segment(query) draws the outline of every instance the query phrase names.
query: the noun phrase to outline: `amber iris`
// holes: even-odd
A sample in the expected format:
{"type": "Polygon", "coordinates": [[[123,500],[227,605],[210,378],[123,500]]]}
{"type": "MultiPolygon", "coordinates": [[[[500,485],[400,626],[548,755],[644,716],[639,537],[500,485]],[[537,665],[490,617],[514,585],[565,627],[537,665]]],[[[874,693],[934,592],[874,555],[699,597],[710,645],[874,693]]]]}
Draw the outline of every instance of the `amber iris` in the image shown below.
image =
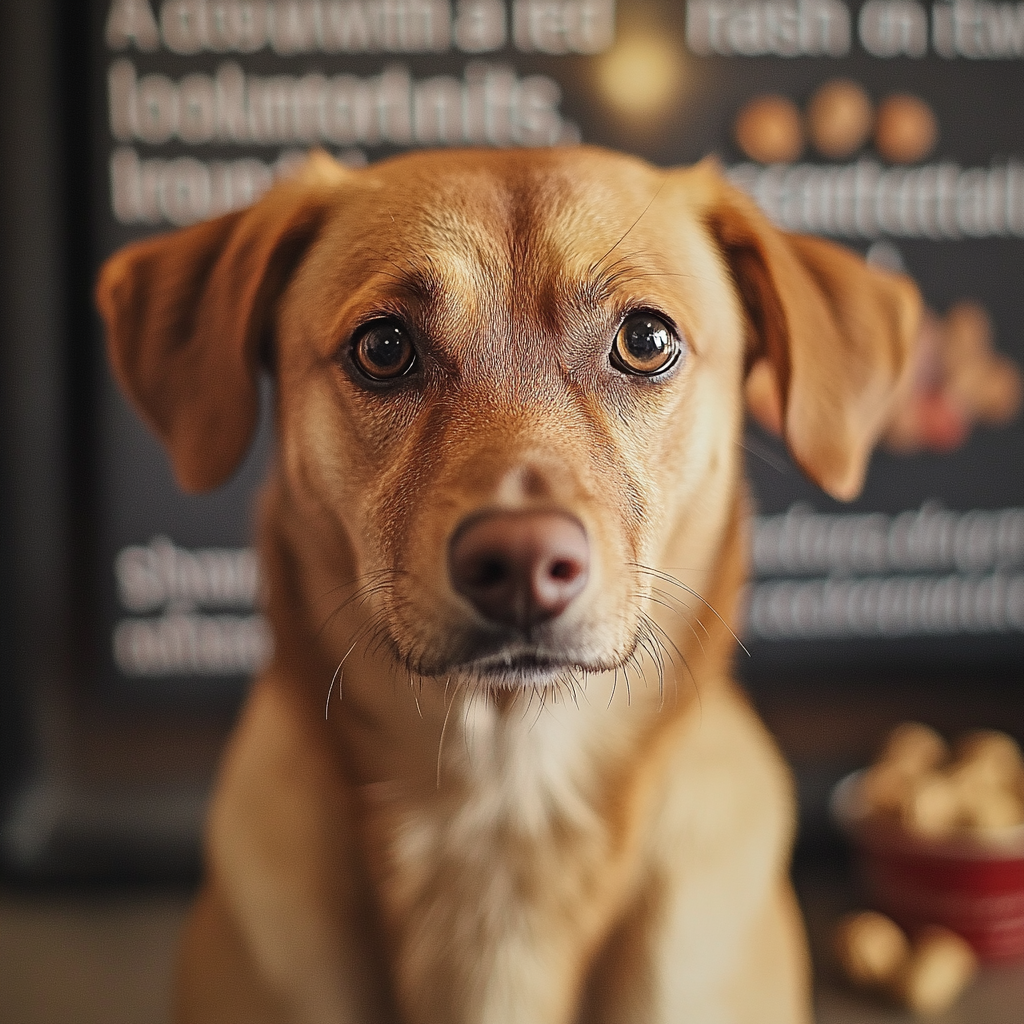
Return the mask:
{"type": "Polygon", "coordinates": [[[681,345],[673,330],[659,317],[646,313],[640,313],[627,316],[616,334],[611,353],[612,362],[619,370],[636,375],[651,376],[663,373],[676,363],[681,353],[681,345]]]}
{"type": "Polygon", "coordinates": [[[366,325],[358,334],[353,344],[353,359],[358,369],[373,380],[390,380],[406,374],[412,367],[415,361],[415,351],[407,332],[400,322],[392,320],[379,320],[366,325]]]}

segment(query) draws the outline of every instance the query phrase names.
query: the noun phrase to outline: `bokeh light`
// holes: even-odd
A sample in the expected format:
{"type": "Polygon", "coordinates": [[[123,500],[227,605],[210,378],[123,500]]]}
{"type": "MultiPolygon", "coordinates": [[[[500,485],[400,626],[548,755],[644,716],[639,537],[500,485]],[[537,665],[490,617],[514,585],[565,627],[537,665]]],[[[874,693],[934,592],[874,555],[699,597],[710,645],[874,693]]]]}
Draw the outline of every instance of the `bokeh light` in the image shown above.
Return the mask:
{"type": "Polygon", "coordinates": [[[678,95],[684,82],[684,58],[681,50],[672,37],[649,30],[624,31],[616,44],[601,60],[598,66],[598,85],[607,103],[621,115],[634,118],[651,119],[663,114],[678,95]]]}

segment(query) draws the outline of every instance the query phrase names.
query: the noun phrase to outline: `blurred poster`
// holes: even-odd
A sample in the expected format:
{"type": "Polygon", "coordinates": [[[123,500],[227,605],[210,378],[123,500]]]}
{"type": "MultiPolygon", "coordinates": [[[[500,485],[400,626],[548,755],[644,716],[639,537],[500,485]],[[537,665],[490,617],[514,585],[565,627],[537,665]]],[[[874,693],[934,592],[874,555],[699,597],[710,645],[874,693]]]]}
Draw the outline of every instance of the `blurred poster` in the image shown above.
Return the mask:
{"type": "MultiPolygon", "coordinates": [[[[125,242],[250,204],[315,145],[356,166],[416,147],[571,145],[580,141],[631,151],[662,165],[689,163],[715,152],[729,175],[784,228],[829,236],[918,279],[930,308],[931,369],[955,383],[924,398],[876,457],[863,496],[849,507],[832,502],[800,477],[775,439],[755,426],[746,437],[757,518],[746,639],[756,671],[809,663],[1024,667],[1024,423],[1019,412],[1019,367],[1024,361],[1024,2],[882,0],[427,0],[107,0],[94,4],[91,40],[95,266],[125,242]]],[[[239,477],[213,495],[187,498],[176,490],[165,457],[104,374],[96,397],[99,624],[105,686],[119,693],[199,696],[236,692],[268,655],[270,640],[257,608],[258,567],[250,546],[254,494],[272,444],[266,427],[239,477]]]]}

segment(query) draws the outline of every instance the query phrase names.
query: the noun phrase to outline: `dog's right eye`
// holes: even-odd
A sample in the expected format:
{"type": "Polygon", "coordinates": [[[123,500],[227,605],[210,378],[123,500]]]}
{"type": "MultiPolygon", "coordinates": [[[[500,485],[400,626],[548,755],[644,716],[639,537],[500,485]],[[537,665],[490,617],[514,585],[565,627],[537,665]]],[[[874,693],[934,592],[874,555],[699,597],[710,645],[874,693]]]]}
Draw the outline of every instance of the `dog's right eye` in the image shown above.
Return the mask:
{"type": "Polygon", "coordinates": [[[415,362],[415,350],[406,330],[398,320],[382,319],[366,324],[354,338],[352,354],[356,367],[369,378],[380,381],[390,380],[404,375],[411,370],[415,362]]]}
{"type": "Polygon", "coordinates": [[[622,323],[615,337],[611,353],[611,363],[620,370],[636,376],[653,377],[663,375],[682,358],[684,349],[673,328],[658,316],[644,312],[629,315],[622,323]]]}

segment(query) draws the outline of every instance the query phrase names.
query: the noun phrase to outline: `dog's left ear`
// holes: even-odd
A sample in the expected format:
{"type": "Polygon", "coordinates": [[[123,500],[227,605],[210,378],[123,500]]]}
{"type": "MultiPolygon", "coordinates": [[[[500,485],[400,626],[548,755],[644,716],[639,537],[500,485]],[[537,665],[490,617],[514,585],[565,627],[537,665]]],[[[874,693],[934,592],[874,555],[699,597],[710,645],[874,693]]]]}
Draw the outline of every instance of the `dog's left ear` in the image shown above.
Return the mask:
{"type": "Polygon", "coordinates": [[[704,203],[704,218],[730,269],[747,314],[750,335],[747,348],[748,394],[760,418],[782,434],[795,460],[812,479],[833,496],[848,501],[860,492],[873,446],[886,426],[911,365],[922,305],[917,288],[908,278],[874,269],[855,253],[821,239],[785,233],[774,226],[749,197],[724,181],[711,167],[697,167],[704,203]]]}
{"type": "Polygon", "coordinates": [[[295,268],[314,239],[339,183],[349,173],[325,154],[315,154],[295,176],[280,183],[252,207],[129,246],[110,258],[102,269],[95,296],[107,328],[108,351],[116,378],[145,420],[167,447],[177,480],[186,492],[206,491],[224,482],[241,462],[251,441],[258,417],[260,348],[273,324],[275,303],[295,268]]]}

